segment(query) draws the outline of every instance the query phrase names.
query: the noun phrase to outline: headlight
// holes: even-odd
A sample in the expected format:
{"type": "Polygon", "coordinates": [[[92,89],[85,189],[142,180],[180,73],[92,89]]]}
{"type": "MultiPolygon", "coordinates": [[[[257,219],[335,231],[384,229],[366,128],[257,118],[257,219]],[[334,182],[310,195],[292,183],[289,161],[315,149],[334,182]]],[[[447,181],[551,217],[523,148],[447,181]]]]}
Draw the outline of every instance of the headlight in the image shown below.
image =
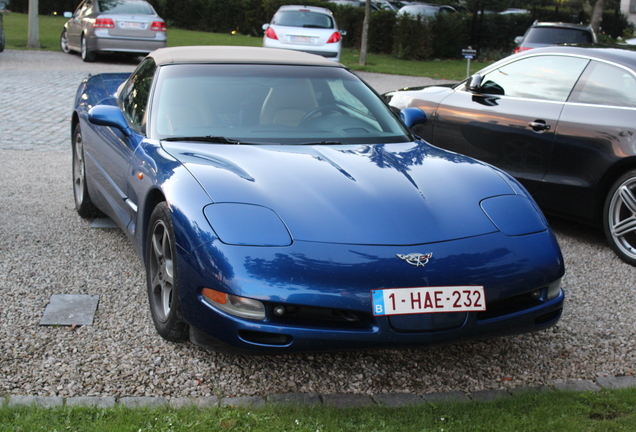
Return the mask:
{"type": "Polygon", "coordinates": [[[547,225],[542,215],[530,200],[524,196],[518,195],[504,195],[486,199],[481,202],[482,209],[498,229],[503,233],[509,236],[520,236],[544,231],[547,229],[547,225]]]}
{"type": "Polygon", "coordinates": [[[264,304],[257,300],[228,294],[207,288],[203,288],[202,295],[205,300],[213,306],[229,314],[243,318],[259,320],[263,320],[266,316],[264,304]]]}
{"type": "Polygon", "coordinates": [[[204,214],[218,237],[224,243],[232,245],[247,246],[288,246],[292,244],[292,238],[284,223],[276,213],[268,208],[255,205],[231,203],[216,203],[205,207],[204,214]]]}
{"type": "Polygon", "coordinates": [[[548,285],[547,295],[547,297],[546,295],[547,300],[551,300],[555,298],[560,294],[561,290],[561,280],[560,278],[548,285]]]}

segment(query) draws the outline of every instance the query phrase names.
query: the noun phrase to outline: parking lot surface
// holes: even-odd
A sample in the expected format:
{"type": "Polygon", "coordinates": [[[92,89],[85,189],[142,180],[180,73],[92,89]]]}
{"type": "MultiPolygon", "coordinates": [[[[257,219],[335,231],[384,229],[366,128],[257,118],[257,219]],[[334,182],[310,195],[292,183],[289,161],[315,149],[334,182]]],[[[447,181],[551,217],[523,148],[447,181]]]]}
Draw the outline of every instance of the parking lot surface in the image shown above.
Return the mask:
{"type": "MultiPolygon", "coordinates": [[[[69,119],[76,87],[87,73],[132,71],[136,63],[112,58],[88,65],[75,56],[56,53],[7,50],[0,55],[0,395],[20,395],[70,397],[84,396],[121,397],[145,396],[166,397],[244,396],[297,393],[382,395],[400,393],[474,392],[532,386],[553,385],[569,381],[636,375],[636,270],[617,259],[598,231],[566,221],[550,219],[564,254],[567,269],[564,282],[567,298],[563,319],[554,328],[538,333],[421,349],[247,357],[211,353],[188,343],[176,344],[163,341],[155,332],[147,306],[144,269],[125,236],[118,230],[93,229],[75,213],[72,192],[69,119]],[[75,327],[38,325],[52,294],[77,294],[100,295],[99,305],[93,325],[75,327]]],[[[430,83],[427,79],[362,74],[380,92],[401,87],[430,83]]]]}

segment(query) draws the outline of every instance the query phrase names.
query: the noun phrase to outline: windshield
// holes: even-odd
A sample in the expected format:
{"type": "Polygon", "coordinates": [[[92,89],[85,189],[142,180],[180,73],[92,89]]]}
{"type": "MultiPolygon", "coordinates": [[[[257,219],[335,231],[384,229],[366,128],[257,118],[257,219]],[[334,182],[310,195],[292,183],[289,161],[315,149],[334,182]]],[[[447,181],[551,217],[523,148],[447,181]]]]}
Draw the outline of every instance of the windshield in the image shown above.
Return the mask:
{"type": "Polygon", "coordinates": [[[100,11],[115,14],[124,14],[147,15],[154,15],[155,13],[151,6],[147,3],[143,1],[115,0],[100,0],[98,2],[100,11]]]}
{"type": "Polygon", "coordinates": [[[353,74],[342,68],[313,66],[189,64],[164,66],[160,69],[151,107],[150,136],[157,139],[201,138],[212,137],[215,142],[268,143],[291,144],[324,143],[382,143],[410,141],[410,134],[378,96],[353,74]]]}
{"type": "Polygon", "coordinates": [[[330,29],[334,28],[334,23],[331,16],[321,13],[312,12],[308,10],[301,10],[297,11],[281,11],[275,14],[272,20],[272,25],[313,28],[321,28],[330,29]]]}
{"type": "Polygon", "coordinates": [[[589,31],[577,29],[546,27],[534,27],[531,31],[524,42],[528,43],[549,44],[582,44],[593,43],[592,35],[589,31]]]}

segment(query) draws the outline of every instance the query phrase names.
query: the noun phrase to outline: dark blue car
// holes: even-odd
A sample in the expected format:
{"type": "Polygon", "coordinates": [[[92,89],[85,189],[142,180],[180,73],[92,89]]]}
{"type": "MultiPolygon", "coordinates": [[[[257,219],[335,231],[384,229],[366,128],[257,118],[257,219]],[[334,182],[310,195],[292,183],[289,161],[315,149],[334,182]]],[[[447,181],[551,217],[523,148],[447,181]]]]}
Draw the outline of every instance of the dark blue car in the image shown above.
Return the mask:
{"type": "Polygon", "coordinates": [[[406,126],[374,91],[342,65],[318,56],[286,50],[230,47],[185,47],[161,49],[149,55],[132,75],[104,74],[86,77],[78,89],[72,120],[74,190],[77,212],[84,218],[104,212],[128,235],[146,267],[150,309],[158,333],[170,341],[187,339],[211,349],[249,352],[322,351],[417,346],[471,338],[537,331],[554,325],[561,316],[564,297],[560,284],[565,268],[556,239],[530,196],[514,178],[481,162],[436,148],[413,136],[407,128],[420,121],[418,110],[408,109],[402,113],[406,126]]]}

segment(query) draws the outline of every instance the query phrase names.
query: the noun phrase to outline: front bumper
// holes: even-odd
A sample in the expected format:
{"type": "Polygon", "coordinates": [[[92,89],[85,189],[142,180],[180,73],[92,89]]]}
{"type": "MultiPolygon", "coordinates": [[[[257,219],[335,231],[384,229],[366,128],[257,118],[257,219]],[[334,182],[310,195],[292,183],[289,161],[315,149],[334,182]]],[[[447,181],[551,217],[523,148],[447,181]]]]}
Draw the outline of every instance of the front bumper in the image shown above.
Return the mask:
{"type": "Polygon", "coordinates": [[[525,236],[509,237],[499,233],[442,243],[404,247],[339,245],[299,242],[285,248],[259,248],[228,246],[215,241],[196,250],[191,254],[180,254],[180,294],[185,318],[192,328],[193,341],[203,346],[253,352],[270,352],[332,351],[423,346],[462,340],[531,332],[547,328],[557,323],[562,313],[564,294],[562,289],[555,298],[547,299],[547,287],[564,275],[563,261],[556,241],[550,231],[525,236]],[[372,315],[371,289],[425,286],[455,286],[476,285],[485,286],[487,312],[463,312],[411,315],[405,319],[372,315]],[[201,295],[201,287],[208,287],[236,295],[257,299],[266,304],[267,318],[262,321],[243,319],[224,313],[210,305],[201,295]],[[424,267],[409,266],[395,255],[413,252],[433,252],[433,259],[424,267]],[[275,316],[271,311],[281,305],[297,312],[289,316],[275,316]]]}

